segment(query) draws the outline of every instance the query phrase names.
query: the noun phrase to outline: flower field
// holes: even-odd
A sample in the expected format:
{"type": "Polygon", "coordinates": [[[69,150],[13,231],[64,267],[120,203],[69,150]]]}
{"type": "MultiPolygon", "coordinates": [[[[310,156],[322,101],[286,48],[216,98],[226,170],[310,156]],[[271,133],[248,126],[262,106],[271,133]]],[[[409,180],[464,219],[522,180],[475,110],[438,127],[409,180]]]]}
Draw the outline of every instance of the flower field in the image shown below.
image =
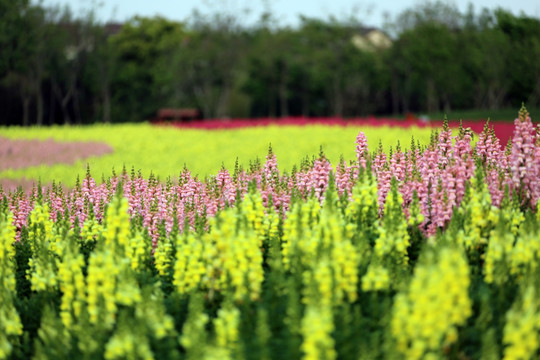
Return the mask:
{"type": "MultiPolygon", "coordinates": [[[[276,119],[271,118],[251,119],[207,119],[203,121],[183,122],[154,122],[158,125],[172,125],[184,129],[232,129],[259,126],[269,126],[273,125],[284,126],[296,126],[317,125],[357,127],[373,127],[388,126],[394,128],[398,128],[407,129],[413,127],[417,128],[436,127],[442,126],[443,121],[432,120],[428,121],[423,121],[418,118],[414,118],[403,120],[392,118],[380,118],[370,117],[345,119],[340,117],[310,118],[298,117],[288,117],[276,119]]],[[[513,123],[505,121],[492,122],[492,127],[502,146],[506,145],[513,132],[513,123]]],[[[449,126],[458,128],[462,123],[463,127],[469,128],[476,133],[482,132],[486,118],[484,121],[466,120],[454,120],[448,121],[449,126]]],[[[446,115],[440,115],[442,119],[446,115]]]]}
{"type": "Polygon", "coordinates": [[[202,180],[192,174],[188,166],[176,177],[160,182],[154,174],[146,176],[134,170],[122,170],[96,183],[92,168],[68,191],[54,183],[49,187],[35,186],[32,191],[0,192],[0,359],[95,359],[377,359],[531,359],[540,357],[540,133],[524,108],[516,120],[512,141],[504,149],[488,125],[473,145],[470,129],[452,129],[445,124],[424,144],[413,141],[405,149],[396,142],[392,148],[368,147],[366,133],[358,132],[349,145],[354,159],[331,161],[324,150],[285,173],[278,168],[277,143],[267,150],[264,160],[222,169],[202,180]]]}
{"type": "Polygon", "coordinates": [[[0,169],[0,179],[33,179],[36,183],[39,178],[45,184],[51,184],[53,180],[71,188],[75,185],[77,176],[84,177],[88,163],[93,173],[101,181],[102,175],[109,177],[113,168],[119,173],[125,166],[129,171],[133,166],[136,170],[142,169],[144,176],[148,177],[152,173],[163,181],[169,176],[177,176],[185,165],[189,168],[192,174],[202,178],[218,172],[223,165],[229,169],[233,168],[237,158],[240,165],[247,168],[251,162],[257,159],[264,160],[270,143],[273,146],[282,170],[288,172],[305,157],[318,154],[321,145],[324,149],[327,157],[335,164],[342,154],[347,161],[355,158],[354,147],[349,146],[361,129],[366,134],[370,143],[375,145],[382,142],[386,152],[399,141],[404,146],[409,146],[412,136],[423,145],[429,144],[431,130],[413,126],[407,129],[384,126],[371,126],[359,125],[343,126],[324,124],[310,124],[303,126],[284,126],[250,127],[210,131],[203,129],[180,129],[173,127],[154,126],[149,124],[126,124],[124,125],[101,125],[74,127],[25,128],[17,127],[0,128],[0,136],[11,139],[53,139],[58,142],[85,142],[104,142],[114,150],[110,153],[100,156],[82,157],[71,163],[58,163],[52,166],[39,165],[16,169],[10,168],[0,169]]]}

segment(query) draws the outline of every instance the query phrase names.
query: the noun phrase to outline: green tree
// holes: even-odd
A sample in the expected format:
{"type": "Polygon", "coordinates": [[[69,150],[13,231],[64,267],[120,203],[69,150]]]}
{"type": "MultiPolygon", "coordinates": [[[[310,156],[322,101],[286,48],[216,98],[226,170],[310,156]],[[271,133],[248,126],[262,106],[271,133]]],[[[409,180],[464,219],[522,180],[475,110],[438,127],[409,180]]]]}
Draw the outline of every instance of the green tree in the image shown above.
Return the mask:
{"type": "Polygon", "coordinates": [[[0,47],[2,51],[0,55],[0,78],[4,77],[9,72],[18,67],[18,62],[25,58],[25,48],[26,44],[20,41],[20,37],[24,35],[25,23],[24,14],[29,5],[28,0],[0,0],[0,47]]]}
{"type": "Polygon", "coordinates": [[[501,31],[509,44],[510,50],[507,59],[508,67],[505,74],[511,81],[511,85],[508,91],[511,99],[512,106],[518,106],[521,102],[526,101],[533,105],[540,103],[540,66],[538,59],[540,56],[540,19],[529,17],[523,14],[519,16],[515,16],[511,13],[501,9],[495,10],[495,15],[497,22],[497,30],[501,31]]]}
{"type": "Polygon", "coordinates": [[[220,14],[215,14],[208,19],[195,12],[192,18],[186,38],[175,48],[172,58],[173,65],[171,69],[178,75],[174,77],[174,88],[177,95],[175,102],[188,105],[195,104],[201,109],[205,117],[225,117],[230,116],[230,106],[231,96],[237,87],[238,82],[245,59],[246,34],[243,28],[239,25],[236,15],[220,14]]]}
{"type": "Polygon", "coordinates": [[[424,109],[429,112],[442,110],[451,111],[453,97],[459,92],[459,81],[463,76],[463,70],[456,58],[459,52],[458,33],[459,27],[462,22],[461,16],[456,9],[440,2],[425,4],[418,9],[404,11],[395,22],[395,29],[402,30],[389,53],[392,78],[392,99],[394,113],[400,105],[402,111],[406,112],[416,109],[424,109]]]}
{"type": "Polygon", "coordinates": [[[106,49],[112,49],[114,58],[113,75],[111,79],[112,101],[111,113],[113,121],[140,121],[151,117],[157,109],[167,104],[173,88],[173,84],[179,76],[171,71],[171,64],[164,59],[168,59],[174,48],[180,46],[185,39],[185,33],[183,24],[160,17],[135,17],[126,23],[118,33],[110,37],[106,49]]]}
{"type": "Polygon", "coordinates": [[[103,123],[111,123],[111,111],[112,101],[111,84],[114,70],[117,65],[117,58],[110,38],[121,28],[121,24],[114,23],[106,24],[92,23],[90,27],[91,36],[93,44],[93,49],[88,55],[87,63],[84,69],[83,81],[92,99],[92,118],[103,123]]]}
{"type": "MultiPolygon", "coordinates": [[[[254,37],[247,63],[248,78],[244,88],[254,97],[254,104],[264,109],[264,115],[271,117],[279,116],[286,117],[290,115],[290,98],[292,94],[291,84],[294,76],[305,81],[301,84],[307,85],[307,80],[298,63],[299,43],[295,33],[291,28],[273,29],[265,27],[258,30],[254,37]]],[[[298,86],[301,92],[307,91],[302,86],[298,86]]]]}
{"type": "Polygon", "coordinates": [[[43,116],[43,101],[41,89],[41,82],[44,75],[43,45],[45,13],[42,8],[35,6],[30,6],[27,1],[0,1],[0,39],[0,47],[2,51],[0,55],[0,77],[7,86],[18,93],[22,104],[22,124],[26,126],[30,125],[30,108],[33,97],[37,102],[36,123],[40,126],[43,116]]]}

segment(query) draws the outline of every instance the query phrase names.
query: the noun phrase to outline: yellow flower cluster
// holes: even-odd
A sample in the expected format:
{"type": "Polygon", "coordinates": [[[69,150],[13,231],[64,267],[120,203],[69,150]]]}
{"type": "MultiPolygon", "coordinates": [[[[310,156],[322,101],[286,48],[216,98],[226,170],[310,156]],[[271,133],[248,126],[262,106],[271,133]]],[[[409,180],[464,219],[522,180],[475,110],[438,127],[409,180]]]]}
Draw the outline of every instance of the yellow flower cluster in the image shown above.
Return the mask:
{"type": "Polygon", "coordinates": [[[176,257],[176,262],[174,266],[174,283],[179,293],[184,294],[199,286],[208,289],[212,295],[214,291],[231,291],[234,299],[241,300],[248,297],[254,300],[259,298],[264,277],[263,268],[263,259],[258,236],[248,227],[244,217],[235,209],[229,209],[220,213],[214,218],[210,220],[210,231],[201,235],[191,234],[177,242],[176,257]]]}
{"type": "Polygon", "coordinates": [[[66,250],[62,260],[58,262],[58,276],[62,298],[60,308],[60,316],[65,329],[66,336],[69,336],[70,332],[75,322],[79,317],[85,304],[86,285],[83,270],[85,264],[83,256],[78,251],[75,247],[70,244],[66,250]]]}
{"type": "Polygon", "coordinates": [[[410,237],[407,230],[408,224],[402,209],[403,199],[402,195],[398,191],[396,183],[393,182],[392,187],[387,196],[384,207],[384,214],[379,231],[379,235],[375,242],[374,248],[376,255],[382,258],[389,256],[395,261],[401,264],[408,264],[408,248],[410,245],[410,237]]]}
{"type": "MultiPolygon", "coordinates": [[[[3,303],[0,307],[0,359],[7,359],[12,351],[12,346],[10,341],[10,337],[14,336],[13,337],[22,335],[23,331],[22,325],[18,314],[13,304],[11,298],[9,302],[3,303]]],[[[1,298],[0,298],[3,302],[6,300],[1,298]]]]}
{"type": "MultiPolygon", "coordinates": [[[[312,251],[314,255],[326,253],[326,250],[330,250],[345,239],[344,233],[345,225],[345,221],[339,212],[334,209],[330,209],[326,205],[322,210],[317,222],[312,223],[314,231],[313,232],[314,237],[311,239],[302,239],[305,240],[309,240],[308,242],[304,241],[299,241],[298,244],[299,250],[302,251],[306,248],[312,251]]],[[[309,263],[305,263],[306,265],[310,265],[309,263]]]]}
{"type": "MultiPolygon", "coordinates": [[[[512,205],[501,205],[499,211],[504,220],[509,223],[509,228],[514,236],[518,235],[520,230],[520,226],[524,223],[525,217],[523,213],[518,206],[512,205]]],[[[537,220],[540,220],[537,212],[537,220]]]]}
{"type": "Polygon", "coordinates": [[[347,300],[353,303],[357,298],[359,256],[356,247],[352,244],[350,230],[346,225],[343,215],[329,204],[326,203],[318,216],[313,210],[319,208],[318,201],[313,197],[305,203],[295,204],[284,224],[284,238],[288,239],[283,246],[283,261],[286,268],[293,272],[302,272],[304,287],[304,302],[313,301],[319,301],[326,305],[340,304],[347,300]]]}
{"type": "Polygon", "coordinates": [[[242,209],[250,225],[259,238],[260,240],[260,246],[262,246],[268,229],[265,229],[265,225],[266,218],[264,208],[260,194],[251,191],[247,194],[246,194],[242,202],[242,209]]]}
{"type": "Polygon", "coordinates": [[[374,176],[370,173],[365,173],[359,182],[352,188],[352,198],[348,203],[345,209],[345,215],[348,222],[355,224],[362,224],[362,226],[366,226],[375,225],[378,217],[377,182],[374,176]]]}
{"type": "Polygon", "coordinates": [[[504,328],[503,337],[503,344],[506,345],[504,352],[504,360],[518,360],[533,359],[537,354],[539,346],[540,318],[540,307],[537,299],[538,295],[536,288],[533,284],[529,284],[525,290],[521,299],[517,300],[508,312],[506,316],[507,322],[504,328]]]}
{"type": "Polygon", "coordinates": [[[334,340],[331,335],[334,330],[333,316],[331,307],[314,305],[307,305],[301,324],[301,332],[303,339],[301,346],[304,360],[318,360],[320,359],[331,360],[337,357],[334,340]]]}
{"type": "Polygon", "coordinates": [[[31,289],[34,291],[41,291],[52,290],[57,287],[57,276],[56,272],[55,263],[51,258],[43,255],[41,256],[39,255],[35,258],[29,258],[29,269],[27,269],[27,278],[29,278],[31,282],[31,289]]]}
{"type": "Polygon", "coordinates": [[[10,337],[22,335],[23,330],[19,315],[13,304],[16,289],[15,270],[13,260],[15,253],[13,244],[15,240],[15,227],[12,225],[13,221],[13,213],[6,214],[0,211],[0,359],[7,359],[12,351],[12,346],[10,342],[10,337]]]}
{"type": "Polygon", "coordinates": [[[490,231],[489,242],[485,255],[484,271],[486,283],[491,283],[504,284],[508,276],[508,273],[506,263],[507,259],[511,256],[515,237],[512,232],[508,232],[506,226],[501,226],[505,223],[499,223],[501,224],[494,229],[490,231]]]}
{"type": "Polygon", "coordinates": [[[399,293],[396,297],[393,309],[391,324],[391,331],[397,342],[397,349],[408,359],[420,359],[430,357],[441,357],[441,346],[448,346],[457,340],[457,327],[463,325],[471,314],[471,301],[468,296],[468,289],[470,282],[468,264],[460,249],[447,247],[439,249],[438,253],[430,252],[424,253],[427,257],[426,261],[417,265],[409,287],[406,292],[399,293]]]}
{"type": "Polygon", "coordinates": [[[36,203],[29,216],[28,237],[33,256],[29,259],[29,268],[26,275],[30,281],[32,291],[38,291],[53,290],[57,288],[58,282],[57,278],[56,257],[61,257],[64,249],[65,243],[56,226],[54,226],[53,222],[50,218],[48,207],[46,204],[36,203]]]}
{"type": "Polygon", "coordinates": [[[6,214],[0,211],[0,264],[7,264],[12,260],[15,255],[15,249],[13,245],[15,241],[15,227],[13,224],[13,213],[10,212],[6,214]]]}
{"type": "Polygon", "coordinates": [[[280,218],[278,214],[272,210],[268,210],[264,220],[265,229],[266,228],[268,233],[268,237],[271,239],[276,239],[279,235],[279,222],[280,218]]]}
{"type": "Polygon", "coordinates": [[[93,252],[89,258],[88,273],[86,280],[87,290],[86,302],[91,324],[103,323],[106,328],[110,328],[114,325],[116,318],[117,307],[115,299],[116,285],[117,278],[120,269],[117,265],[115,256],[110,249],[104,249],[93,252]]]}
{"type": "Polygon", "coordinates": [[[145,265],[151,258],[151,241],[145,241],[145,237],[138,231],[136,231],[135,234],[132,234],[129,239],[129,246],[127,249],[127,253],[128,257],[131,261],[131,268],[135,271],[139,271],[143,269],[145,265]]]}
{"type": "Polygon", "coordinates": [[[90,323],[95,324],[102,323],[105,328],[110,328],[115,324],[118,305],[124,305],[129,306],[140,303],[142,300],[140,289],[134,278],[130,266],[129,259],[120,257],[114,254],[109,249],[105,248],[93,252],[89,261],[87,280],[87,294],[86,298],[87,308],[90,318],[90,323]]]}
{"type": "Polygon", "coordinates": [[[315,304],[321,304],[325,306],[331,306],[333,303],[334,293],[333,289],[332,264],[328,257],[319,260],[313,269],[306,270],[302,275],[304,286],[302,300],[303,303],[308,304],[314,303],[315,304]]]}
{"type": "Polygon", "coordinates": [[[104,356],[107,360],[121,359],[146,360],[153,360],[154,358],[149,342],[146,336],[137,332],[137,327],[134,328],[126,326],[122,326],[117,329],[106,345],[104,356]]]}
{"type": "MultiPolygon", "coordinates": [[[[330,259],[329,263],[330,275],[333,281],[332,293],[334,294],[334,303],[338,304],[342,303],[345,297],[351,302],[357,300],[358,270],[359,256],[356,249],[350,240],[350,236],[345,236],[346,229],[345,222],[340,212],[325,207],[321,214],[319,223],[315,227],[315,237],[312,241],[320,241],[318,257],[322,259],[326,254],[330,254],[330,259]]],[[[300,251],[302,252],[302,243],[299,243],[300,251]]],[[[313,266],[313,263],[309,265],[313,266]]]]}
{"type": "Polygon", "coordinates": [[[511,251],[509,261],[511,273],[515,275],[523,275],[530,271],[534,271],[538,266],[538,259],[540,259],[540,232],[529,229],[522,229],[511,251]]]}
{"type": "Polygon", "coordinates": [[[99,244],[90,256],[86,281],[87,289],[86,301],[90,322],[95,325],[101,323],[105,328],[109,329],[113,327],[116,321],[116,315],[119,304],[128,306],[138,303],[142,300],[140,289],[134,278],[132,269],[133,256],[129,224],[128,206],[127,199],[116,196],[111,202],[107,210],[104,233],[104,242],[99,244]]]}
{"type": "Polygon", "coordinates": [[[106,247],[113,249],[113,251],[120,251],[121,254],[129,255],[130,241],[130,221],[128,211],[129,207],[128,200],[124,197],[115,196],[112,200],[107,208],[105,226],[103,233],[106,247]]]}
{"type": "Polygon", "coordinates": [[[341,303],[345,295],[350,303],[357,300],[358,274],[359,255],[351,241],[347,240],[343,240],[334,242],[331,252],[331,256],[333,268],[333,272],[336,296],[337,297],[336,302],[341,303]]]}
{"type": "Polygon", "coordinates": [[[304,256],[298,260],[303,261],[311,262],[317,258],[318,239],[315,235],[314,225],[319,222],[319,214],[321,207],[319,201],[313,197],[304,202],[294,204],[291,210],[288,214],[283,226],[282,251],[284,269],[295,273],[296,269],[291,265],[296,261],[295,258],[298,254],[298,248],[302,249],[301,251],[304,256]]]}
{"type": "Polygon", "coordinates": [[[136,306],[135,311],[136,318],[140,321],[145,323],[149,329],[151,334],[158,339],[161,339],[170,334],[174,331],[174,321],[172,317],[166,313],[166,310],[163,304],[163,294],[158,287],[157,283],[151,293],[144,293],[144,301],[142,301],[136,306]]]}
{"type": "Polygon", "coordinates": [[[44,305],[42,309],[40,309],[40,326],[37,332],[39,341],[35,341],[35,354],[31,357],[36,360],[55,359],[66,359],[70,357],[69,354],[73,348],[72,337],[66,337],[65,332],[61,331],[63,327],[61,319],[59,318],[54,306],[51,304],[42,304],[44,305]]]}
{"type": "Polygon", "coordinates": [[[466,193],[461,205],[458,210],[464,217],[464,221],[463,228],[457,234],[457,241],[465,247],[468,251],[476,249],[488,243],[489,230],[497,223],[499,216],[499,211],[496,207],[492,205],[491,197],[487,186],[483,183],[479,182],[474,176],[471,180],[470,187],[466,193]]]}
{"type": "MultiPolygon", "coordinates": [[[[135,308],[134,318],[131,312],[120,312],[115,332],[108,342],[105,347],[105,359],[154,359],[154,355],[151,348],[149,338],[161,339],[173,335],[174,327],[174,322],[172,317],[166,313],[165,307],[163,304],[163,294],[159,288],[159,283],[152,287],[146,287],[144,291],[145,302],[139,302],[135,308]]],[[[124,303],[124,305],[132,305],[130,304],[124,303]]]]}
{"type": "Polygon", "coordinates": [[[121,305],[128,306],[132,306],[138,304],[142,301],[141,291],[139,286],[136,280],[134,275],[129,267],[129,262],[125,261],[119,266],[122,270],[119,274],[117,281],[117,285],[115,297],[117,303],[121,305]]]}
{"type": "Polygon", "coordinates": [[[204,358],[207,347],[207,339],[208,337],[205,329],[210,319],[208,315],[204,311],[204,305],[202,296],[199,294],[194,294],[190,299],[187,316],[187,318],[183,326],[179,340],[180,345],[185,349],[187,359],[200,359],[204,358]]]}
{"type": "Polygon", "coordinates": [[[501,285],[505,282],[510,274],[520,277],[530,270],[534,270],[537,266],[537,260],[540,256],[540,238],[537,227],[533,224],[534,220],[525,222],[525,217],[523,213],[516,204],[505,203],[499,211],[499,216],[498,221],[493,230],[490,231],[488,245],[485,256],[485,262],[484,269],[486,282],[491,283],[495,282],[501,285]]]}
{"type": "Polygon", "coordinates": [[[207,275],[207,271],[204,257],[205,251],[205,244],[197,238],[196,234],[190,233],[186,236],[178,239],[176,253],[176,261],[174,264],[174,275],[173,284],[181,295],[188,293],[202,285],[203,276],[207,275]]]}
{"type": "Polygon", "coordinates": [[[88,217],[85,221],[82,227],[81,232],[81,237],[84,242],[87,242],[95,240],[100,236],[103,230],[103,226],[94,218],[93,218],[88,217]]]}
{"type": "MultiPolygon", "coordinates": [[[[29,235],[30,245],[33,254],[37,251],[36,246],[40,247],[41,243],[49,242],[52,240],[51,238],[53,223],[50,219],[50,216],[47,204],[35,203],[34,207],[29,216],[28,237],[29,235]]],[[[44,245],[48,247],[48,244],[44,245]]]]}
{"type": "MultiPolygon", "coordinates": [[[[182,334],[179,339],[180,344],[187,350],[195,349],[197,345],[202,345],[204,344],[199,344],[199,340],[201,340],[201,335],[205,334],[205,327],[209,320],[209,316],[203,312],[190,311],[189,314],[188,319],[184,325],[182,330],[182,334]]],[[[198,349],[202,352],[204,350],[198,349]]]]}
{"type": "MultiPolygon", "coordinates": [[[[158,271],[159,275],[163,276],[167,275],[172,264],[172,256],[174,252],[174,247],[171,239],[168,237],[158,242],[156,249],[154,253],[154,262],[155,266],[158,271]]],[[[135,259],[135,252],[132,255],[132,265],[135,263],[140,263],[139,258],[135,259]]],[[[143,246],[148,247],[143,241],[142,236],[140,239],[143,246]]],[[[139,246],[140,252],[144,251],[143,247],[139,246]]],[[[133,241],[131,245],[137,246],[133,241]]]]}
{"type": "Polygon", "coordinates": [[[234,351],[238,344],[239,333],[238,329],[240,321],[240,312],[235,306],[226,306],[218,310],[216,319],[214,320],[214,324],[216,336],[216,341],[218,346],[229,351],[234,351]]]}
{"type": "Polygon", "coordinates": [[[408,220],[407,222],[409,226],[417,226],[423,223],[425,218],[421,211],[420,202],[417,194],[414,192],[413,196],[413,200],[409,208],[408,220]]]}
{"type": "Polygon", "coordinates": [[[368,268],[367,272],[362,278],[362,291],[375,291],[388,290],[390,283],[390,278],[388,270],[381,265],[372,263],[368,268]]]}
{"type": "Polygon", "coordinates": [[[208,239],[213,246],[211,247],[215,252],[213,258],[213,264],[208,261],[211,275],[219,275],[209,281],[217,281],[217,285],[216,289],[227,289],[229,286],[234,292],[234,298],[239,301],[247,295],[253,300],[258,299],[264,278],[262,253],[259,244],[259,240],[255,234],[246,227],[238,224],[239,220],[235,211],[229,211],[222,214],[219,219],[220,226],[213,227],[209,234],[208,239]],[[239,225],[242,226],[237,230],[234,229],[239,225]]]}

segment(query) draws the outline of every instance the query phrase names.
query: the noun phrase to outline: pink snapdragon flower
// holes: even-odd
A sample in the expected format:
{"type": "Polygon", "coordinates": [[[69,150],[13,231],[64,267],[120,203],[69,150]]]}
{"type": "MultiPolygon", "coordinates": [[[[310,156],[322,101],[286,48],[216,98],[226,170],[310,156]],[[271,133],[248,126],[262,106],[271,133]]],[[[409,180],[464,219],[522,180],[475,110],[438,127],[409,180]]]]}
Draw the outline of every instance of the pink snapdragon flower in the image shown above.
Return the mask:
{"type": "Polygon", "coordinates": [[[368,148],[367,138],[364,132],[360,131],[357,136],[356,139],[356,152],[357,156],[358,164],[364,168],[366,167],[367,161],[367,156],[369,155],[368,148]]]}
{"type": "Polygon", "coordinates": [[[330,163],[326,158],[322,157],[323,158],[316,159],[310,174],[311,181],[310,182],[315,193],[315,196],[322,204],[324,200],[324,196],[327,188],[328,187],[329,175],[332,170],[332,167],[330,163]]]}
{"type": "Polygon", "coordinates": [[[538,191],[538,186],[540,186],[539,173],[538,169],[539,165],[536,158],[536,133],[528,112],[523,107],[519,113],[519,117],[514,121],[515,127],[511,150],[509,158],[509,165],[511,172],[511,181],[512,187],[520,196],[524,204],[529,204],[534,206],[534,199],[538,191]]]}

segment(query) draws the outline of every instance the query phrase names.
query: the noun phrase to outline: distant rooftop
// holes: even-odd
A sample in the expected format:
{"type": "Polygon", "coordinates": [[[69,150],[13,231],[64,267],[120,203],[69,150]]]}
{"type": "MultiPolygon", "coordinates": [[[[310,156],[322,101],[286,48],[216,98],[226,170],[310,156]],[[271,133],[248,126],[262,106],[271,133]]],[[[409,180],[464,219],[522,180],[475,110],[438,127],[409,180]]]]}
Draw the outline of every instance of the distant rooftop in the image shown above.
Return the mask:
{"type": "Polygon", "coordinates": [[[104,26],[105,33],[109,36],[117,34],[122,29],[123,25],[122,23],[106,23],[104,26]]]}

